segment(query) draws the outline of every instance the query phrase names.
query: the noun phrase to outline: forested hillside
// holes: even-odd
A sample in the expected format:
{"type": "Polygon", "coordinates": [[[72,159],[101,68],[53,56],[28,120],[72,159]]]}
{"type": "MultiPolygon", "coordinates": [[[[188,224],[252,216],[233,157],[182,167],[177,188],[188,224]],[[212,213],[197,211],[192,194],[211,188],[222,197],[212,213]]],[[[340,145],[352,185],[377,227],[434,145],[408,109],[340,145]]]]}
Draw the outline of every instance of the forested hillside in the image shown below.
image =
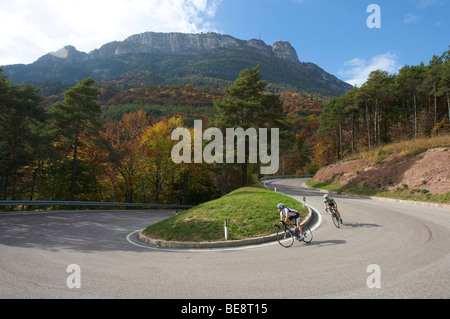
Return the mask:
{"type": "MultiPolygon", "coordinates": [[[[171,132],[178,127],[193,127],[193,119],[203,119],[204,129],[212,124],[218,113],[214,103],[227,96],[226,91],[216,88],[190,85],[176,86],[146,86],[118,89],[117,83],[101,83],[99,88],[91,77],[60,93],[57,88],[45,97],[31,84],[15,85],[8,77],[1,75],[1,141],[2,171],[0,187],[1,199],[66,200],[84,200],[197,204],[223,195],[242,185],[242,168],[238,165],[174,164],[169,155],[175,142],[171,140],[171,132]]],[[[296,134],[288,128],[297,126],[296,131],[303,132],[302,123],[316,122],[324,101],[304,92],[300,93],[281,91],[274,95],[282,97],[287,118],[283,136],[283,146],[287,155],[283,157],[283,170],[297,170],[299,157],[296,151],[296,134]]],[[[249,184],[258,180],[258,165],[248,165],[249,184]]],[[[266,94],[268,82],[264,82],[262,94],[266,94]]]]}
{"type": "Polygon", "coordinates": [[[450,64],[449,57],[450,51],[446,51],[442,55],[433,57],[428,64],[422,63],[416,66],[405,65],[398,73],[392,75],[382,70],[373,71],[366,83],[359,88],[355,88],[343,95],[331,99],[326,103],[320,119],[321,131],[327,139],[322,140],[326,147],[326,151],[315,158],[321,166],[360,150],[372,148],[384,144],[422,137],[432,136],[450,131],[450,64]]]}
{"type": "MultiPolygon", "coordinates": [[[[192,128],[194,119],[203,119],[203,130],[219,124],[215,121],[219,118],[221,101],[232,98],[230,88],[243,81],[217,86],[188,84],[176,85],[147,83],[147,74],[97,82],[90,77],[67,89],[56,86],[39,89],[30,84],[15,84],[12,79],[2,74],[0,68],[0,199],[65,200],[82,200],[197,204],[223,195],[242,185],[243,167],[238,164],[174,164],[170,157],[171,150],[176,142],[171,140],[171,132],[178,127],[192,128]]],[[[315,173],[322,167],[355,152],[392,142],[449,133],[450,121],[449,90],[449,51],[423,64],[403,67],[398,74],[392,75],[380,70],[372,73],[365,84],[338,97],[327,98],[318,94],[272,87],[257,70],[250,78],[260,89],[255,96],[244,97],[239,103],[251,104],[267,95],[281,102],[281,113],[276,115],[281,134],[280,167],[278,174],[290,174],[315,173]]],[[[246,167],[249,184],[257,182],[259,175],[259,164],[250,164],[246,167]]],[[[249,72],[240,75],[248,78],[249,72]]]]}

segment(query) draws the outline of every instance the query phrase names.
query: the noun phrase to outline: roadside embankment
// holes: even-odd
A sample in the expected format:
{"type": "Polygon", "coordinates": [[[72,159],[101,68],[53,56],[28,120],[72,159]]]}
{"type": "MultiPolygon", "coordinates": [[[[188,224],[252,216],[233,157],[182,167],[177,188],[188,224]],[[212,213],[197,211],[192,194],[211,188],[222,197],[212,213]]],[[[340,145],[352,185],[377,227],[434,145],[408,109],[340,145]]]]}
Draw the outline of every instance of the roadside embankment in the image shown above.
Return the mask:
{"type": "Polygon", "coordinates": [[[383,197],[407,200],[440,203],[450,203],[450,147],[445,145],[450,143],[450,135],[441,139],[441,146],[427,149],[423,146],[418,148],[413,147],[414,142],[404,143],[400,146],[395,144],[380,148],[370,153],[356,155],[347,160],[322,168],[307,185],[315,188],[338,192],[361,195],[383,197]]]}

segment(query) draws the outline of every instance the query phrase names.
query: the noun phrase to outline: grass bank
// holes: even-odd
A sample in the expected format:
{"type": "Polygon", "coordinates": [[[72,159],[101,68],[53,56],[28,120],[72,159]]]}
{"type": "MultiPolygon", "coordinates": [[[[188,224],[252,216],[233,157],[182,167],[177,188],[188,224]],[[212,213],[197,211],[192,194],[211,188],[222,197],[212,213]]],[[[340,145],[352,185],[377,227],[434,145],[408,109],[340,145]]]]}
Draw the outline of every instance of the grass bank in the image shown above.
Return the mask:
{"type": "Polygon", "coordinates": [[[450,134],[446,134],[429,138],[421,138],[409,140],[401,142],[384,145],[379,147],[353,154],[345,158],[346,161],[358,159],[368,160],[368,161],[376,164],[381,162],[387,155],[414,156],[423,153],[430,149],[444,147],[450,147],[450,134]]]}
{"type": "Polygon", "coordinates": [[[315,188],[339,193],[339,192],[364,196],[370,196],[406,200],[420,201],[424,202],[450,204],[450,193],[440,194],[430,194],[427,189],[416,189],[400,188],[395,191],[380,191],[366,186],[362,188],[360,188],[354,183],[343,185],[332,183],[308,181],[306,184],[311,187],[315,188]]]}
{"type": "Polygon", "coordinates": [[[447,192],[450,173],[450,163],[449,159],[450,149],[450,134],[428,138],[423,138],[385,145],[374,149],[350,155],[342,161],[327,167],[323,167],[307,185],[315,188],[338,192],[360,195],[439,203],[450,203],[450,192],[447,192]]]}
{"type": "Polygon", "coordinates": [[[293,209],[299,210],[304,218],[308,213],[307,209],[302,207],[301,203],[291,198],[259,186],[241,188],[219,199],[206,203],[150,226],[145,231],[146,235],[152,238],[170,241],[193,242],[201,242],[220,241],[224,240],[224,224],[226,219],[228,226],[228,240],[239,240],[270,235],[275,232],[273,225],[279,220],[279,216],[276,205],[280,202],[293,209]]]}

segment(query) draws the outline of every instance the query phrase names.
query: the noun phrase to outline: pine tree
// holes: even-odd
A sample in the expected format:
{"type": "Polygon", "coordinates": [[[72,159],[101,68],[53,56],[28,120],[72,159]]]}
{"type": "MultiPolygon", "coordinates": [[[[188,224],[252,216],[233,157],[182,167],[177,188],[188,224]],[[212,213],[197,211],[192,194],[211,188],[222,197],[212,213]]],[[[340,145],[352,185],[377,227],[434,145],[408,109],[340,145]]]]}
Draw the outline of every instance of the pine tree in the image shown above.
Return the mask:
{"type": "MultiPolygon", "coordinates": [[[[226,91],[226,98],[214,102],[219,114],[216,120],[216,126],[223,130],[227,128],[242,128],[245,130],[249,128],[261,128],[280,127],[283,109],[280,95],[266,92],[268,81],[263,81],[261,76],[259,66],[257,66],[253,69],[246,69],[241,72],[239,78],[226,91]]],[[[242,184],[247,185],[247,160],[241,165],[242,171],[242,184]]]]}
{"type": "MultiPolygon", "coordinates": [[[[45,121],[45,110],[40,106],[41,98],[37,90],[33,85],[29,84],[14,85],[11,80],[2,75],[2,70],[0,67],[0,174],[0,198],[6,198],[7,181],[12,172],[28,164],[32,161],[32,153],[39,146],[37,142],[33,144],[29,141],[36,140],[35,136],[39,134],[36,130],[38,123],[45,121]]],[[[13,200],[15,191],[13,186],[13,200]]]]}
{"type": "Polygon", "coordinates": [[[91,77],[80,81],[77,85],[73,86],[64,93],[64,100],[53,105],[52,111],[54,118],[54,125],[58,135],[62,137],[62,144],[68,147],[72,153],[73,160],[72,165],[71,183],[70,190],[70,200],[74,199],[75,193],[77,170],[78,149],[80,146],[80,137],[82,133],[88,136],[97,135],[101,127],[99,120],[101,109],[97,102],[100,91],[94,84],[94,79],[91,77]]]}

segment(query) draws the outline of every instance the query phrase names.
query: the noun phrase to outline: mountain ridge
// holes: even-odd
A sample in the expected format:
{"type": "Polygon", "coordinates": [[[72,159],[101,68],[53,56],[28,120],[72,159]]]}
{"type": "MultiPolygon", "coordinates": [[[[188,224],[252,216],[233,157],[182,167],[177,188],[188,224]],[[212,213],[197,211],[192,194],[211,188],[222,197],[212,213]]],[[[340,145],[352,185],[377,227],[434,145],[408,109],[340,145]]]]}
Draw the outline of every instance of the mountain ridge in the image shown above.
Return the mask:
{"type": "Polygon", "coordinates": [[[267,45],[263,40],[252,39],[247,41],[238,39],[228,35],[224,35],[210,32],[197,34],[175,33],[166,33],[146,32],[139,34],[133,35],[122,41],[116,41],[105,44],[99,49],[94,50],[90,53],[93,57],[104,56],[108,54],[111,55],[111,49],[114,49],[114,55],[133,53],[153,53],[176,54],[182,54],[189,55],[208,52],[218,49],[235,49],[247,45],[247,46],[256,48],[263,54],[267,56],[273,56],[288,60],[295,63],[300,62],[296,51],[289,42],[278,41],[272,46],[267,45]]]}
{"type": "Polygon", "coordinates": [[[73,83],[92,75],[97,80],[109,80],[143,72],[150,74],[153,84],[184,82],[194,82],[199,78],[203,78],[233,81],[243,69],[259,64],[264,78],[277,86],[288,86],[296,90],[316,91],[328,95],[339,95],[351,89],[351,85],[336,78],[313,63],[301,62],[296,51],[289,42],[279,41],[270,46],[261,40],[253,39],[247,41],[216,33],[202,33],[198,34],[145,32],[131,36],[122,41],[109,42],[88,53],[78,51],[74,46],[68,45],[58,51],[46,54],[33,63],[28,65],[20,64],[4,66],[4,74],[10,77],[16,82],[49,83],[73,83]]]}

